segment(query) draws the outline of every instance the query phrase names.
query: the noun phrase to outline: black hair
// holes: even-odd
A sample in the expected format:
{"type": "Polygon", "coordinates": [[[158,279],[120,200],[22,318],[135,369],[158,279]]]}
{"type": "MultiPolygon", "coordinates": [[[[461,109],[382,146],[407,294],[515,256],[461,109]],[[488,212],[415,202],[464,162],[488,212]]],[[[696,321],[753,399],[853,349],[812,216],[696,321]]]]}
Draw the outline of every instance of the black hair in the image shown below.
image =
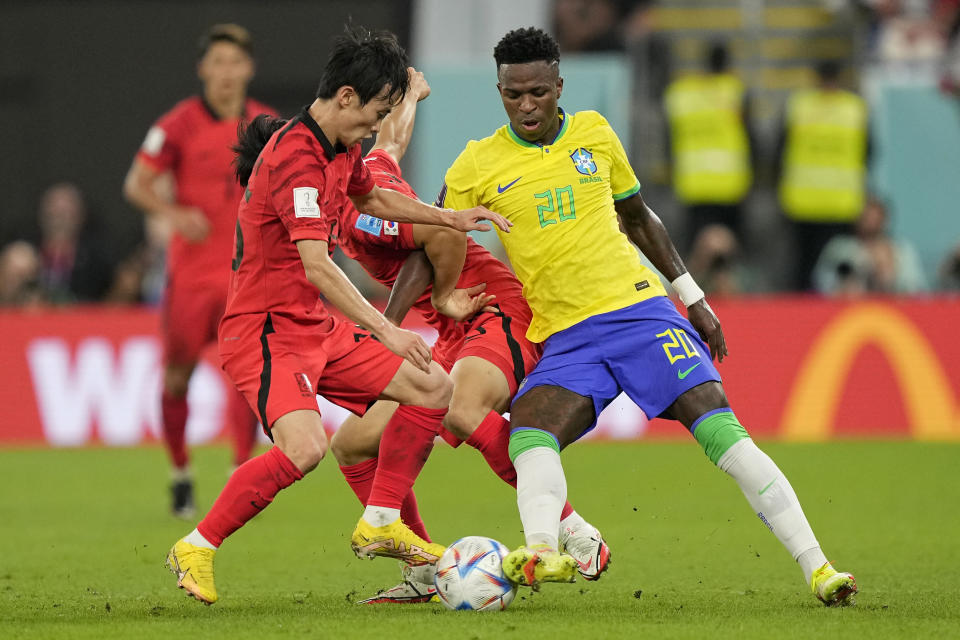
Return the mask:
{"type": "Polygon", "coordinates": [[[554,38],[541,29],[534,27],[526,27],[513,30],[504,35],[494,49],[494,57],[498,71],[502,64],[519,64],[540,61],[544,61],[548,63],[559,62],[560,56],[559,46],[554,38]]]}
{"type": "Polygon", "coordinates": [[[709,47],[707,55],[707,68],[713,73],[721,73],[727,70],[729,63],[729,52],[725,43],[717,41],[712,43],[709,47]]]}
{"type": "Polygon", "coordinates": [[[351,86],[356,92],[362,105],[377,97],[385,86],[389,87],[390,96],[399,101],[403,99],[409,84],[407,71],[408,63],[407,55],[394,34],[387,31],[371,32],[362,27],[355,27],[348,25],[345,29],[345,33],[334,40],[333,48],[325,66],[316,95],[318,99],[331,99],[342,86],[351,86]]]}
{"type": "Polygon", "coordinates": [[[239,47],[249,55],[253,56],[253,45],[252,38],[248,30],[240,25],[229,23],[212,25],[200,38],[198,44],[198,58],[202,58],[213,44],[217,42],[229,42],[239,47]]]}
{"type": "Polygon", "coordinates": [[[248,124],[241,123],[238,127],[238,141],[231,149],[235,152],[235,157],[233,162],[237,179],[242,186],[246,187],[260,153],[273,134],[287,123],[287,120],[265,114],[259,114],[248,124]]]}
{"type": "Polygon", "coordinates": [[[819,79],[824,82],[834,82],[839,80],[842,69],[840,62],[834,59],[827,59],[817,63],[815,70],[819,79]]]}

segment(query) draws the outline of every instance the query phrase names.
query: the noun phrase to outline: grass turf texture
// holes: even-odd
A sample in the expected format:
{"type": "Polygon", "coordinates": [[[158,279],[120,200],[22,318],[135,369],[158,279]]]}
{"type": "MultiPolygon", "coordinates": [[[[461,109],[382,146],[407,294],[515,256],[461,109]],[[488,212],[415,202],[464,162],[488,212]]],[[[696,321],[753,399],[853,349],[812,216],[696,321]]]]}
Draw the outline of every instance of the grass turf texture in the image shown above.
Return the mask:
{"type": "MultiPolygon", "coordinates": [[[[448,612],[439,605],[357,606],[353,601],[398,582],[397,564],[389,560],[361,561],[352,556],[347,539],[362,511],[331,460],[279,496],[271,507],[227,541],[216,559],[219,602],[210,608],[187,598],[161,563],[168,547],[191,527],[167,515],[166,462],[160,449],[0,451],[3,487],[0,497],[0,637],[55,638],[285,637],[378,638],[547,638],[566,637],[753,638],[863,637],[867,638],[957,637],[960,632],[960,558],[955,534],[960,530],[960,485],[955,478],[960,445],[901,442],[843,442],[820,445],[763,444],[790,478],[829,558],[856,575],[861,591],[856,608],[826,609],[813,598],[798,568],[750,510],[735,484],[710,464],[695,444],[687,443],[581,443],[563,453],[573,505],[604,532],[614,551],[612,569],[597,583],[547,584],[539,594],[523,589],[510,609],[501,613],[448,612]]],[[[522,541],[513,491],[494,478],[475,451],[438,446],[417,485],[422,511],[434,539],[446,543],[468,534],[489,535],[512,547],[522,541]]],[[[219,447],[195,451],[199,507],[208,508],[225,479],[227,452],[219,447]]]]}

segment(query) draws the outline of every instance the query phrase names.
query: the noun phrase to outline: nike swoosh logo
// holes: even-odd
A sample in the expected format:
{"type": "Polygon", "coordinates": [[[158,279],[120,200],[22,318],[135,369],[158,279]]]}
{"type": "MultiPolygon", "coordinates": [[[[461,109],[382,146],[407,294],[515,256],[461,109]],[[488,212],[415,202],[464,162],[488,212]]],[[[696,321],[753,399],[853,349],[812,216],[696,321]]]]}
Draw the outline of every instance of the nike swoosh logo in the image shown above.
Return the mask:
{"type": "Polygon", "coordinates": [[[758,493],[758,495],[762,495],[776,482],[776,478],[775,478],[761,490],[758,493]]]}
{"type": "Polygon", "coordinates": [[[702,362],[698,362],[698,363],[683,371],[678,371],[677,374],[678,379],[682,380],[686,378],[692,371],[702,364],[702,362]]]}
{"type": "Polygon", "coordinates": [[[521,176],[507,184],[508,185],[500,187],[499,182],[497,187],[498,193],[502,193],[504,192],[512,186],[522,178],[522,176],[521,176]]]}

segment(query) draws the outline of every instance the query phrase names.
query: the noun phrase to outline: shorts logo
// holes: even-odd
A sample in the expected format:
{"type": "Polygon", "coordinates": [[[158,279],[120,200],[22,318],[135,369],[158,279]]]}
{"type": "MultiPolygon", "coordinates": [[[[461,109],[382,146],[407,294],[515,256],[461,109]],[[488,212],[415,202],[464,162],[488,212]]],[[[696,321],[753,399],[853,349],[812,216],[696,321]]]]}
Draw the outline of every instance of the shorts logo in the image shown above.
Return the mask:
{"type": "Polygon", "coordinates": [[[317,203],[318,193],[318,189],[311,187],[297,187],[293,189],[293,200],[295,216],[298,218],[321,218],[321,212],[317,203]]]}
{"type": "Polygon", "coordinates": [[[355,224],[356,228],[369,234],[376,236],[380,236],[381,230],[384,224],[382,219],[366,214],[360,214],[355,224]]]}
{"type": "Polygon", "coordinates": [[[702,362],[699,362],[685,370],[681,371],[677,370],[677,375],[678,379],[682,380],[686,378],[692,371],[702,364],[702,362]]]}
{"type": "Polygon", "coordinates": [[[166,133],[162,128],[155,126],[149,129],[141,148],[146,153],[153,156],[158,155],[161,151],[165,142],[166,133]]]}
{"type": "Polygon", "coordinates": [[[393,221],[384,221],[383,231],[385,235],[397,236],[399,233],[399,227],[397,222],[393,221]]]}
{"type": "Polygon", "coordinates": [[[517,393],[519,393],[524,387],[527,383],[528,379],[525,377],[519,384],[517,389],[517,393]]]}
{"type": "Polygon", "coordinates": [[[308,377],[307,377],[305,373],[295,373],[294,376],[300,391],[301,395],[309,397],[315,395],[308,377]]]}
{"type": "Polygon", "coordinates": [[[581,147],[569,155],[576,169],[580,174],[587,175],[591,175],[597,172],[597,166],[592,156],[592,153],[584,148],[581,147]]]}

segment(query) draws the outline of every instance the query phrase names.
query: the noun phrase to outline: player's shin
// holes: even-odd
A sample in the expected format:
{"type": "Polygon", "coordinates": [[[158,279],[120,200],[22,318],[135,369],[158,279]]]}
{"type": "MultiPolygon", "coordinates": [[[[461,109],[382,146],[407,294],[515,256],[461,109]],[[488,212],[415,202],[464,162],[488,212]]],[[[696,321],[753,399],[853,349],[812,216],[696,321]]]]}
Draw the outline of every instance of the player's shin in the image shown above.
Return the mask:
{"type": "Polygon", "coordinates": [[[302,478],[303,474],[279,448],[275,446],[266,453],[251,459],[236,469],[206,516],[198,525],[197,529],[203,537],[213,545],[218,547],[226,538],[269,505],[278,492],[302,478]]]}
{"type": "Polygon", "coordinates": [[[558,549],[558,533],[561,512],[566,501],[567,487],[559,453],[559,444],[553,435],[540,429],[520,427],[513,430],[510,437],[510,455],[517,472],[517,493],[518,507],[528,546],[546,545],[553,549],[558,549]]]}
{"type": "Polygon", "coordinates": [[[814,570],[823,565],[826,560],[801,508],[799,501],[791,485],[777,466],[749,437],[732,412],[724,411],[706,417],[694,425],[694,434],[714,463],[735,480],[754,511],[800,565],[808,583],[814,570]]]}

